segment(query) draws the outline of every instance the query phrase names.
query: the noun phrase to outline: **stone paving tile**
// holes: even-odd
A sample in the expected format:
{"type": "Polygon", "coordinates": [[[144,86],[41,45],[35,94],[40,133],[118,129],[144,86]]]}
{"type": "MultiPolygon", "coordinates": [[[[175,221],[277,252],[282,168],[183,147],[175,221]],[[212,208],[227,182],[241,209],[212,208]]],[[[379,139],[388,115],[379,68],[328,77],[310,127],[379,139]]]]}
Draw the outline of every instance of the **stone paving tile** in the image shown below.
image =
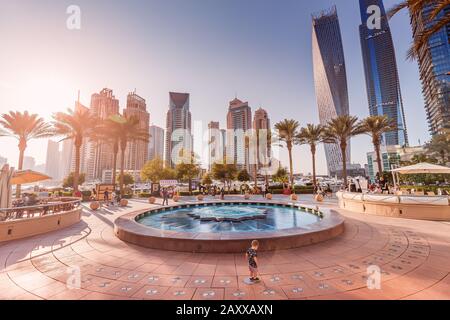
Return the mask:
{"type": "Polygon", "coordinates": [[[224,289],[222,288],[197,288],[193,297],[193,300],[223,300],[224,298],[224,289]]]}
{"type": "Polygon", "coordinates": [[[254,300],[255,298],[255,294],[253,288],[249,287],[244,287],[246,288],[225,288],[224,295],[224,299],[227,300],[254,300]]]}
{"type": "Polygon", "coordinates": [[[157,286],[145,285],[139,290],[135,293],[134,292],[133,297],[148,300],[159,300],[163,299],[164,295],[169,289],[169,287],[157,286]]]}

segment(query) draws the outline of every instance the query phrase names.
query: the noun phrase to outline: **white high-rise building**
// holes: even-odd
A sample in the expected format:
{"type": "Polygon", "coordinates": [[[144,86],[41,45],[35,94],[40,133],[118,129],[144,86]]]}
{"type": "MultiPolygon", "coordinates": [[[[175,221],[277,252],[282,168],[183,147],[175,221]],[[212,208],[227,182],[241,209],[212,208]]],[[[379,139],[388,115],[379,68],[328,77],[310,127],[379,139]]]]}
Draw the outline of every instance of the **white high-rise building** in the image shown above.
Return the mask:
{"type": "Polygon", "coordinates": [[[148,160],[152,160],[156,158],[158,158],[162,160],[164,159],[164,129],[154,125],[152,125],[149,130],[150,136],[148,148],[148,160]]]}
{"type": "Polygon", "coordinates": [[[61,165],[61,157],[59,149],[59,143],[55,141],[51,140],[48,140],[47,149],[45,172],[46,174],[52,178],[52,180],[57,181],[61,180],[61,171],[60,173],[61,165]]]}

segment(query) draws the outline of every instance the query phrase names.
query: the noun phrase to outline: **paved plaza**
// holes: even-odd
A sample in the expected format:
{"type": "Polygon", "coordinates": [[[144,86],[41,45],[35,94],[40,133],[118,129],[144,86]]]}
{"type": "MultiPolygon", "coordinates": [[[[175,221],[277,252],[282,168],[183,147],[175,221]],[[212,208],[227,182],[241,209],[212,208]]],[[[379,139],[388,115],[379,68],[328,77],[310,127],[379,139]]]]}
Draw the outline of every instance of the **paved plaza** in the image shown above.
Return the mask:
{"type": "MultiPolygon", "coordinates": [[[[337,200],[326,200],[320,207],[334,209],[345,217],[345,233],[332,240],[302,248],[283,251],[260,253],[259,260],[262,279],[261,283],[250,286],[243,283],[249,271],[243,254],[201,254],[161,251],[130,245],[116,238],[113,232],[113,223],[116,218],[126,213],[153,207],[143,200],[131,200],[127,208],[104,208],[94,212],[85,207],[81,222],[69,228],[48,234],[6,243],[0,245],[0,299],[180,299],[184,300],[278,299],[450,299],[450,223],[397,219],[351,213],[337,208],[337,200]],[[368,266],[378,266],[381,270],[381,280],[380,289],[369,289],[367,285],[368,266]],[[80,288],[73,287],[79,274],[80,288]]],[[[310,195],[302,195],[298,201],[307,205],[316,205],[310,195]]],[[[288,202],[288,197],[276,199],[288,202]]],[[[196,200],[185,198],[187,202],[196,200]]]]}

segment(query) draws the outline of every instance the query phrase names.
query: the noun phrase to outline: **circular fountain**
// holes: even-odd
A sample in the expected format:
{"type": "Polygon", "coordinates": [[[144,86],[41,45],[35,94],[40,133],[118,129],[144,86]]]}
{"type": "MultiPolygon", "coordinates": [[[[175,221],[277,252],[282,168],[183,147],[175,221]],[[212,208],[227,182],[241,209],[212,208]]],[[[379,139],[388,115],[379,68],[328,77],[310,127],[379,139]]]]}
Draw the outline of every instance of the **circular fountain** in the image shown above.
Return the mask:
{"type": "Polygon", "coordinates": [[[307,207],[294,203],[252,202],[238,202],[224,201],[222,202],[191,204],[182,204],[170,207],[160,207],[153,209],[124,215],[115,221],[115,234],[124,241],[146,247],[157,249],[188,252],[206,252],[227,253],[244,252],[252,240],[257,239],[261,242],[260,250],[265,251],[295,248],[327,240],[332,238],[342,233],[344,229],[344,220],[337,212],[307,207]]]}

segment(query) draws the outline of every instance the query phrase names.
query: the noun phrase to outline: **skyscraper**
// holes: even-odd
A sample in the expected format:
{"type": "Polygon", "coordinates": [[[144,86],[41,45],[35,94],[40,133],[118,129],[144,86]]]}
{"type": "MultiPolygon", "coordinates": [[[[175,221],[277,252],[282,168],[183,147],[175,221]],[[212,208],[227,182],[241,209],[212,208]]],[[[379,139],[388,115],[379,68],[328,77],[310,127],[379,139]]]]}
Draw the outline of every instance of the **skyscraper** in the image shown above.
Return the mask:
{"type": "Polygon", "coordinates": [[[61,165],[61,160],[59,148],[59,143],[55,141],[49,140],[48,139],[47,149],[45,173],[53,179],[51,180],[57,181],[61,179],[61,175],[60,171],[61,165]]]}
{"type": "Polygon", "coordinates": [[[237,166],[239,170],[246,169],[249,171],[249,154],[245,144],[245,135],[248,130],[252,129],[252,118],[251,109],[248,103],[236,98],[230,102],[227,117],[227,127],[228,131],[227,136],[227,163],[234,162],[237,166]]]}
{"type": "Polygon", "coordinates": [[[211,171],[213,163],[223,163],[226,152],[226,130],[220,128],[220,123],[212,121],[208,125],[208,163],[209,171],[211,171]]]}
{"type": "MultiPolygon", "coordinates": [[[[100,180],[102,179],[102,171],[108,169],[112,169],[114,152],[113,154],[113,148],[111,144],[107,142],[97,141],[88,141],[88,154],[86,178],[87,181],[100,180]]],[[[95,93],[91,96],[91,100],[89,112],[94,116],[101,120],[106,119],[113,115],[119,114],[119,100],[115,98],[111,89],[104,88],[100,93],[95,93]]]]}
{"type": "Polygon", "coordinates": [[[256,169],[259,170],[263,165],[267,166],[270,155],[270,151],[271,145],[269,140],[266,145],[260,145],[260,138],[261,140],[260,134],[261,134],[260,130],[266,130],[266,132],[270,131],[270,120],[267,111],[261,108],[260,108],[255,111],[254,115],[253,124],[253,129],[254,129],[258,139],[257,144],[257,155],[256,157],[257,161],[257,165],[256,169]],[[267,150],[259,150],[263,148],[267,150]]]}
{"type": "Polygon", "coordinates": [[[165,161],[168,166],[173,167],[175,164],[172,158],[172,153],[177,157],[182,155],[176,153],[182,151],[189,152],[193,152],[193,144],[191,132],[191,127],[190,96],[188,93],[181,93],[169,92],[169,108],[166,119],[166,148],[165,150],[166,154],[165,161]]]}
{"type": "Polygon", "coordinates": [[[162,160],[164,159],[164,129],[154,125],[152,125],[149,130],[150,134],[149,145],[148,144],[149,149],[148,153],[149,155],[148,159],[151,160],[158,158],[162,160]]]}
{"type": "MultiPolygon", "coordinates": [[[[450,117],[450,24],[449,23],[429,39],[428,43],[419,54],[418,59],[420,75],[422,82],[423,92],[430,133],[433,135],[440,133],[445,127],[449,125],[450,117]]],[[[416,40],[422,32],[435,24],[437,20],[429,21],[430,14],[433,8],[432,3],[424,7],[424,11],[417,15],[411,14],[411,23],[413,32],[413,36],[416,40]]],[[[450,14],[450,4],[434,19],[438,19],[450,14]]]]}
{"type": "Polygon", "coordinates": [[[34,170],[36,165],[36,162],[34,157],[28,156],[24,156],[23,165],[23,170],[34,170]]]}
{"type": "MultiPolygon", "coordinates": [[[[128,94],[127,99],[127,103],[126,107],[123,112],[125,117],[134,117],[139,119],[139,129],[144,131],[148,133],[149,127],[150,116],[147,110],[146,101],[141,97],[134,92],[128,94]]],[[[141,170],[148,158],[148,142],[144,141],[137,140],[133,141],[128,142],[125,154],[125,168],[128,170],[141,170]]]]}
{"type": "MultiPolygon", "coordinates": [[[[336,8],[335,6],[328,10],[325,10],[316,15],[313,15],[312,22],[313,29],[312,36],[313,64],[316,96],[319,112],[320,121],[322,125],[327,125],[328,121],[339,116],[349,114],[349,104],[345,62],[339,21],[336,8]]],[[[325,148],[328,171],[330,175],[335,175],[337,170],[342,166],[342,155],[338,146],[334,144],[325,144],[325,148]]],[[[347,160],[350,164],[350,143],[347,152],[347,160]]]]}
{"type": "Polygon", "coordinates": [[[388,132],[383,135],[383,144],[388,145],[398,145],[403,146],[408,145],[408,139],[398,73],[395,52],[391,33],[383,2],[382,0],[360,0],[360,7],[362,23],[359,28],[367,92],[370,115],[385,115],[397,127],[395,131],[388,132]],[[374,5],[378,6],[381,11],[380,28],[378,29],[368,24],[369,19],[368,8],[374,5]]]}

